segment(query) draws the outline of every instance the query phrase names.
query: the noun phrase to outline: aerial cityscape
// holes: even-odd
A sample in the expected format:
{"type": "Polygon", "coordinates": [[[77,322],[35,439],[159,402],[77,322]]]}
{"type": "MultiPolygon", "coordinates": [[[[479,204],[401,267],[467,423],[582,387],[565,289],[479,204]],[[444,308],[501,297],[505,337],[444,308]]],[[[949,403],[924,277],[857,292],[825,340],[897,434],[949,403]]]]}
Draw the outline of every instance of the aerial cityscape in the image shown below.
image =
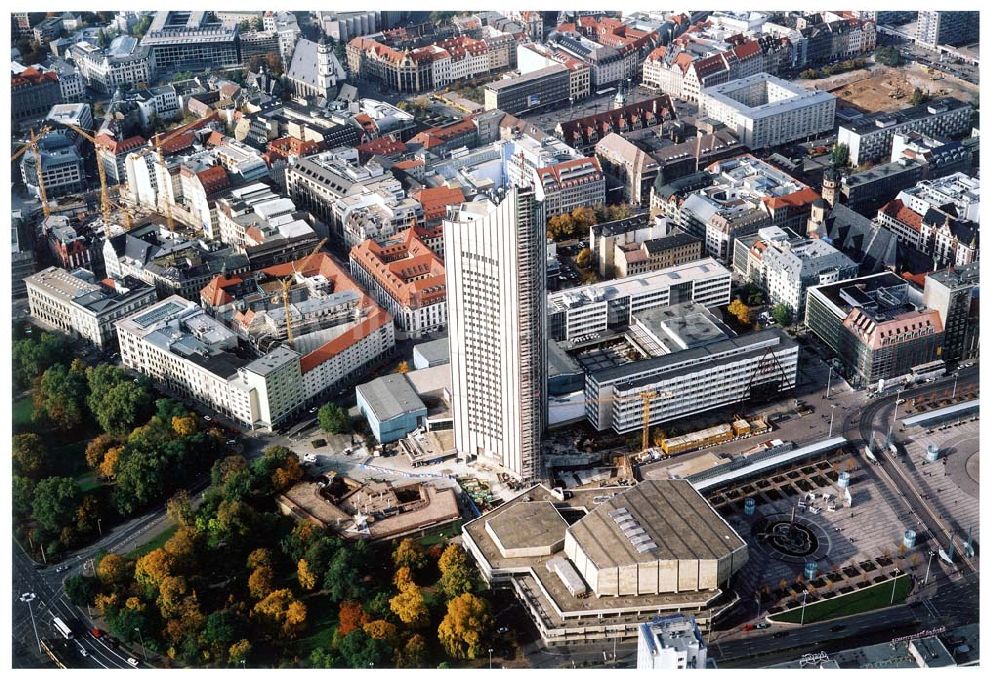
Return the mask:
{"type": "Polygon", "coordinates": [[[979,13],[970,11],[187,10],[11,12],[12,664],[14,668],[662,669],[959,667],[980,665],[979,505],[980,194],[979,13]]]}

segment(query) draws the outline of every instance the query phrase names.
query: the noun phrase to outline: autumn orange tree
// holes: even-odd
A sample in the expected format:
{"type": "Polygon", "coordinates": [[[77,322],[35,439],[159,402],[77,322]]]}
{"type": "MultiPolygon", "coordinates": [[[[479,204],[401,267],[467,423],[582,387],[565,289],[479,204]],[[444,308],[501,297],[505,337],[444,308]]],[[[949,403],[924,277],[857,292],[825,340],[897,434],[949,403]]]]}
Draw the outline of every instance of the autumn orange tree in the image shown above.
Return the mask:
{"type": "Polygon", "coordinates": [[[408,583],[403,586],[398,594],[389,600],[390,610],[396,614],[403,623],[415,628],[423,627],[429,623],[429,611],[420,588],[414,584],[408,583]]]}
{"type": "Polygon", "coordinates": [[[445,615],[438,628],[438,637],[444,650],[454,658],[473,659],[483,655],[489,642],[490,630],[494,627],[488,601],[469,593],[463,593],[450,601],[445,615]]]}
{"type": "Polygon", "coordinates": [[[737,319],[742,325],[750,325],[751,322],[750,317],[751,310],[741,299],[735,299],[728,305],[727,309],[731,315],[737,319]]]}
{"type": "Polygon", "coordinates": [[[272,592],[255,604],[252,615],[252,619],[260,623],[274,637],[295,637],[304,629],[307,616],[307,609],[304,603],[297,599],[290,589],[279,589],[272,592]]]}
{"type": "Polygon", "coordinates": [[[341,635],[345,635],[356,629],[361,628],[370,621],[369,617],[359,602],[355,601],[342,601],[339,606],[338,625],[338,631],[341,635]]]}

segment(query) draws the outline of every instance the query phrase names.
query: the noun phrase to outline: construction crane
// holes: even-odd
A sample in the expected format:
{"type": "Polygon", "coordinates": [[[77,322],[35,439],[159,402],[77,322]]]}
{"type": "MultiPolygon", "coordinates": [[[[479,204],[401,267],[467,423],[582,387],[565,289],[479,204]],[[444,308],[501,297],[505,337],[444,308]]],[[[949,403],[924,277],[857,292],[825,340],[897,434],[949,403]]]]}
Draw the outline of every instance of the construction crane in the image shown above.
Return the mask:
{"type": "Polygon", "coordinates": [[[111,238],[111,221],[112,203],[108,189],[106,171],[102,159],[98,156],[97,151],[98,147],[96,138],[92,135],[79,127],[70,123],[62,123],[67,127],[72,130],[91,143],[94,147],[100,185],[101,214],[103,219],[106,238],[111,238]]]}
{"type": "MultiPolygon", "coordinates": [[[[279,283],[281,285],[288,344],[292,346],[293,334],[290,310],[290,291],[296,275],[295,262],[293,261],[291,265],[291,273],[286,277],[280,280],[279,283]]],[[[323,237],[316,245],[310,253],[302,259],[308,259],[317,253],[328,240],[323,237]]]]}
{"type": "Polygon", "coordinates": [[[36,137],[34,130],[30,130],[30,139],[24,146],[12,155],[11,162],[15,161],[30,149],[35,153],[35,161],[37,179],[40,199],[44,216],[46,219],[51,215],[44,184],[42,162],[41,154],[38,148],[38,142],[42,138],[52,129],[47,126],[43,126],[36,137]]]}
{"type": "MultiPolygon", "coordinates": [[[[180,134],[191,131],[194,127],[197,127],[209,120],[215,113],[203,117],[193,125],[185,125],[178,128],[161,138],[162,134],[156,134],[153,138],[153,144],[159,168],[165,173],[166,181],[170,181],[169,169],[167,169],[162,150],[162,145],[180,134]]],[[[164,213],[169,231],[173,233],[175,228],[172,210],[172,207],[168,201],[164,199],[163,203],[164,207],[164,213]]]]}
{"type": "MultiPolygon", "coordinates": [[[[581,404],[618,403],[623,403],[642,399],[643,405],[642,436],[642,446],[641,450],[644,451],[649,448],[649,432],[651,413],[651,404],[654,399],[659,398],[665,398],[669,399],[674,397],[673,392],[664,392],[653,390],[647,390],[633,396],[621,397],[612,397],[593,399],[585,399],[581,404]]],[[[578,401],[574,403],[552,404],[556,407],[565,407],[576,406],[582,402],[578,401]]]]}

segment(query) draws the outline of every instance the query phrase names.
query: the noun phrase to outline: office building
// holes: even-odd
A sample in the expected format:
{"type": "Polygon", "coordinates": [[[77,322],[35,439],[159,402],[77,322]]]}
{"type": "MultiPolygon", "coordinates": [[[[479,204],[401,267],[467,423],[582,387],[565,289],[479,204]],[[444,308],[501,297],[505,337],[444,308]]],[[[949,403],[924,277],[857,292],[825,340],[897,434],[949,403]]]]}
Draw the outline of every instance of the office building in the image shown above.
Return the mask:
{"type": "Polygon", "coordinates": [[[87,86],[109,95],[114,93],[118,87],[131,88],[137,84],[151,82],[149,50],[140,46],[136,38],[126,35],[121,35],[114,38],[106,48],[102,49],[88,42],[81,41],[71,45],[66,56],[74,62],[87,86]]]}
{"type": "Polygon", "coordinates": [[[545,427],[546,382],[545,245],[544,197],[539,181],[511,188],[498,203],[486,200],[463,204],[459,209],[452,208],[444,222],[445,258],[448,286],[448,320],[452,378],[452,401],[458,454],[497,464],[518,478],[530,480],[541,477],[541,440],[545,427]]]}
{"type": "Polygon", "coordinates": [[[518,115],[541,108],[568,104],[570,99],[570,71],[565,65],[557,64],[525,74],[505,77],[487,84],[484,91],[485,110],[499,109],[513,115],[518,115]]]}
{"type": "Polygon", "coordinates": [[[213,14],[209,11],[158,11],[139,45],[148,49],[150,75],[160,77],[183,71],[199,71],[203,69],[216,69],[242,66],[239,45],[239,30],[236,24],[228,27],[213,20],[213,14]]]}
{"type": "Polygon", "coordinates": [[[394,318],[397,329],[409,339],[421,337],[431,332],[443,330],[447,323],[445,271],[443,261],[420,239],[414,226],[381,243],[371,240],[367,240],[353,247],[350,252],[351,275],[373,295],[375,299],[394,318]]]}
{"type": "Polygon", "coordinates": [[[836,97],[822,90],[809,90],[766,73],[755,75],[704,89],[700,102],[700,113],[724,124],[737,135],[742,143],[752,150],[781,145],[813,135],[833,130],[836,104],[836,97]]]}
{"type": "Polygon", "coordinates": [[[678,266],[580,287],[549,293],[547,301],[550,338],[559,341],[578,342],[592,335],[619,331],[629,326],[635,314],[648,309],[693,301],[709,306],[723,306],[729,304],[731,293],[731,273],[714,259],[706,258],[678,266]]]}
{"type": "Polygon", "coordinates": [[[646,480],[635,486],[572,490],[572,495],[537,485],[462,527],[462,543],[491,588],[510,586],[528,613],[546,646],[584,646],[599,641],[634,639],[652,618],[678,612],[703,621],[729,608],[721,592],[749,559],[747,544],[686,480],[646,480]]]}
{"type": "Polygon", "coordinates": [[[651,220],[649,213],[643,212],[624,219],[591,226],[589,247],[591,251],[592,263],[602,278],[612,277],[615,265],[616,249],[621,246],[632,245],[641,245],[645,240],[663,238],[667,236],[668,224],[665,219],[651,220]]]}
{"type": "Polygon", "coordinates": [[[914,185],[922,177],[923,165],[905,157],[897,161],[874,166],[870,169],[855,173],[843,179],[840,187],[841,201],[850,209],[866,216],[873,215],[882,206],[900,191],[914,185]]]}
{"type": "Polygon", "coordinates": [[[121,279],[106,279],[97,284],[91,272],[83,269],[69,270],[49,267],[25,278],[29,307],[32,318],[44,326],[56,329],[75,338],[79,337],[104,350],[113,346],[117,340],[114,323],[156,302],[156,293],[154,288],[132,277],[121,279]]]}
{"type": "Polygon", "coordinates": [[[915,40],[918,44],[933,49],[943,45],[952,46],[962,45],[971,42],[979,42],[979,11],[918,11],[915,40]]]}
{"type": "Polygon", "coordinates": [[[942,270],[927,274],[924,280],[923,303],[929,309],[938,310],[944,329],[942,359],[952,366],[961,361],[979,356],[979,325],[980,321],[979,296],[979,262],[942,270]]]}
{"type": "Polygon", "coordinates": [[[897,111],[869,114],[839,127],[838,143],[848,146],[850,163],[856,165],[869,161],[877,162],[890,155],[895,134],[903,132],[916,132],[942,139],[961,138],[971,131],[972,105],[947,97],[897,111]]]}
{"type": "Polygon", "coordinates": [[[940,358],[944,337],[944,327],[939,310],[925,308],[908,283],[895,274],[887,272],[813,287],[808,290],[805,321],[808,328],[835,352],[842,363],[846,378],[855,388],[901,380],[910,372],[911,368],[940,358]]]}
{"type": "Polygon", "coordinates": [[[649,424],[656,425],[739,402],[772,400],[795,387],[799,345],[779,328],[772,328],[736,337],[702,304],[688,302],[682,304],[652,308],[633,315],[633,321],[619,342],[618,347],[589,347],[583,342],[576,356],[587,372],[584,394],[584,413],[591,425],[599,431],[611,429],[620,434],[643,429],[644,399],[639,396],[648,391],[657,395],[649,401],[649,424]],[[641,347],[639,360],[622,359],[623,346],[641,347]]]}
{"type": "Polygon", "coordinates": [[[980,180],[959,172],[948,176],[918,182],[915,186],[902,190],[897,197],[904,206],[924,216],[930,208],[937,208],[957,219],[979,223],[980,180]]]}
{"type": "Polygon", "coordinates": [[[677,614],[655,618],[650,622],[640,624],[638,632],[636,669],[643,670],[702,669],[707,668],[708,648],[698,625],[692,617],[677,614]]]}

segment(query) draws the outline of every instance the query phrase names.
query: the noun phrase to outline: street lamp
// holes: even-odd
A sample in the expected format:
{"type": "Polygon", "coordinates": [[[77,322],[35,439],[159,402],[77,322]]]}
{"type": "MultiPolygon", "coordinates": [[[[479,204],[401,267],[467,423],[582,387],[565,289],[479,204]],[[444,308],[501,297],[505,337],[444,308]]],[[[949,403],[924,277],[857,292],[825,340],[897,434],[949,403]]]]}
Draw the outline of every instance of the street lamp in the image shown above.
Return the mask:
{"type": "Polygon", "coordinates": [[[137,627],[132,628],[139,634],[140,641],[140,645],[143,651],[144,660],[148,665],[148,656],[144,644],[141,632],[141,630],[137,627]]]}
{"type": "Polygon", "coordinates": [[[804,620],[808,590],[803,590],[802,613],[800,623],[800,625],[804,625],[804,620]]]}
{"type": "Polygon", "coordinates": [[[831,404],[830,425],[828,434],[828,438],[832,438],[833,427],[834,423],[834,411],[836,408],[836,404],[831,404]]]}
{"type": "Polygon", "coordinates": [[[99,531],[99,536],[103,538],[103,533],[101,523],[101,518],[97,517],[97,523],[99,531]]]}
{"type": "Polygon", "coordinates": [[[957,370],[956,370],[954,374],[954,378],[955,378],[953,386],[953,390],[951,398],[953,399],[956,397],[957,389],[957,385],[959,374],[957,370]]]}
{"type": "Polygon", "coordinates": [[[825,398],[828,399],[830,398],[830,393],[832,381],[832,374],[834,369],[832,363],[829,368],[827,389],[825,398]]]}
{"type": "Polygon", "coordinates": [[[21,601],[27,604],[28,610],[39,651],[42,652],[42,648],[40,642],[37,632],[37,628],[33,616],[33,610],[31,604],[36,598],[36,595],[32,592],[25,592],[19,598],[21,601]]]}
{"type": "Polygon", "coordinates": [[[489,647],[488,651],[489,655],[489,668],[492,669],[492,659],[493,649],[489,647]]]}

